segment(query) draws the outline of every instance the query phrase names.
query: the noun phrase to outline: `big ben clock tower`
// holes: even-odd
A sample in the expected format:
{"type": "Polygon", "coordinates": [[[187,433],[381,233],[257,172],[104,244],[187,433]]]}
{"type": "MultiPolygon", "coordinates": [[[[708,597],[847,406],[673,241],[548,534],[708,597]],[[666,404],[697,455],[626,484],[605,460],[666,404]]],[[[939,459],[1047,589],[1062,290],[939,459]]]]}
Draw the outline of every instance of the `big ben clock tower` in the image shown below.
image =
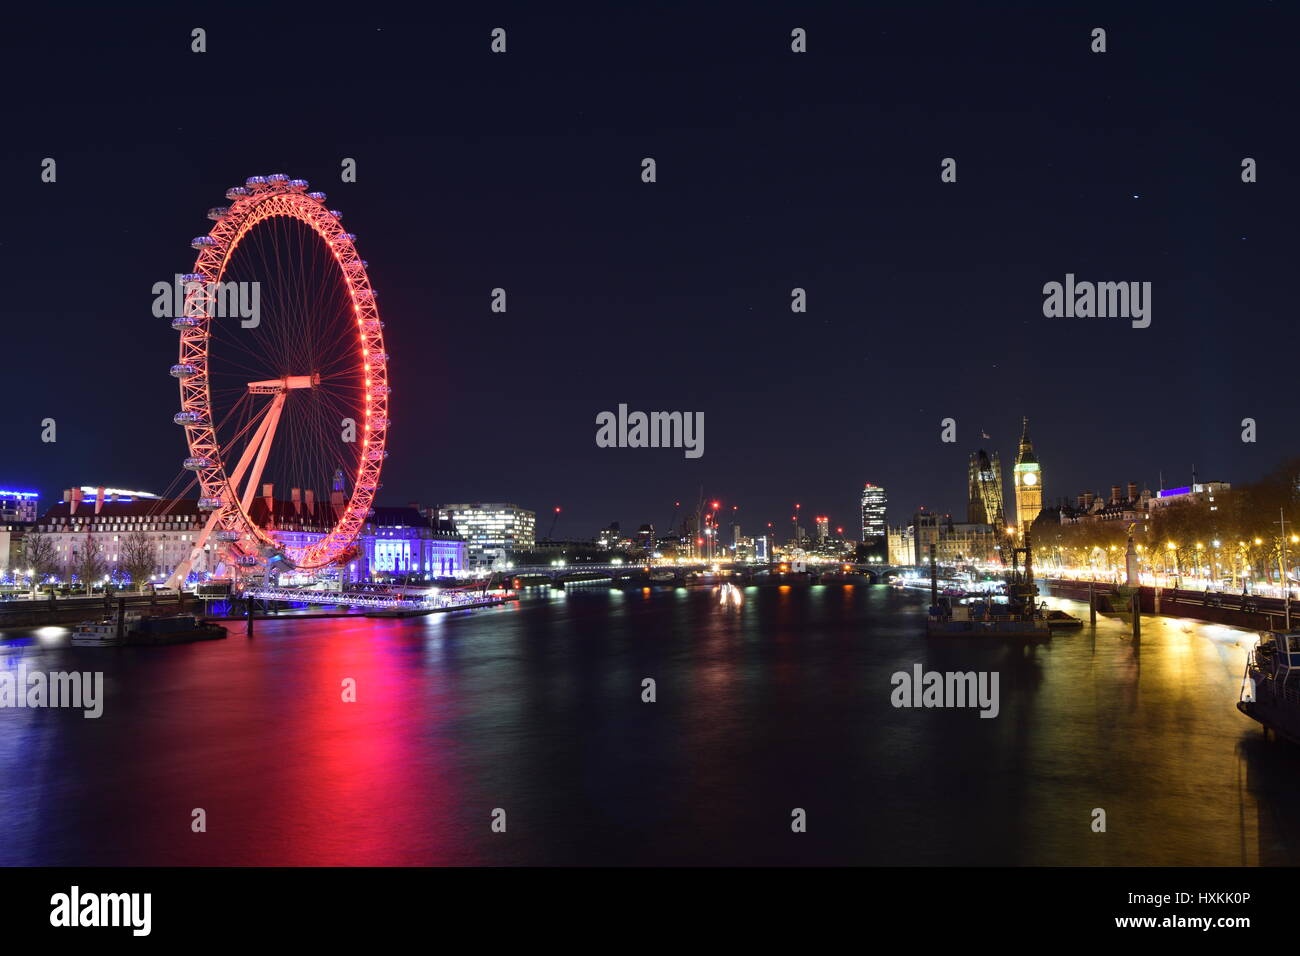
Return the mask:
{"type": "Polygon", "coordinates": [[[1023,541],[1024,535],[1041,511],[1043,498],[1041,470],[1028,433],[1028,421],[1025,417],[1018,453],[1014,467],[1014,489],[1016,508],[1017,532],[1023,541]]]}

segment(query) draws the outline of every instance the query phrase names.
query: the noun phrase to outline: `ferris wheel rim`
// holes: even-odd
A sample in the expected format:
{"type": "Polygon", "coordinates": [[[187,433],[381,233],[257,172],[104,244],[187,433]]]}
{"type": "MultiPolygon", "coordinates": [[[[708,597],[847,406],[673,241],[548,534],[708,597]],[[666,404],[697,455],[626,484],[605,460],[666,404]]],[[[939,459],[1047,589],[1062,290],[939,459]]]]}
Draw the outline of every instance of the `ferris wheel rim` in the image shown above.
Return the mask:
{"type": "Polygon", "coordinates": [[[181,331],[178,374],[182,411],[176,418],[184,424],[190,456],[185,465],[196,472],[202,499],[221,501],[215,531],[240,534],[228,547],[234,557],[254,557],[260,545],[293,553],[295,567],[313,571],[336,563],[348,553],[369,517],[378,486],[387,444],[389,387],[382,327],[366,262],[357,254],[354,236],[344,230],[337,213],[326,208],[322,193],[306,193],[306,181],[277,176],[249,178],[247,187],[233,187],[226,195],[234,201],[230,207],[209,210],[215,222],[208,234],[191,242],[198,252],[193,272],[186,276],[183,317],[177,328],[181,331]],[[356,328],[356,369],[362,374],[364,418],[350,494],[321,539],[301,549],[287,547],[250,517],[229,477],[214,421],[209,366],[211,307],[210,289],[221,282],[237,249],[258,225],[279,216],[303,223],[329,247],[348,293],[356,328]]]}

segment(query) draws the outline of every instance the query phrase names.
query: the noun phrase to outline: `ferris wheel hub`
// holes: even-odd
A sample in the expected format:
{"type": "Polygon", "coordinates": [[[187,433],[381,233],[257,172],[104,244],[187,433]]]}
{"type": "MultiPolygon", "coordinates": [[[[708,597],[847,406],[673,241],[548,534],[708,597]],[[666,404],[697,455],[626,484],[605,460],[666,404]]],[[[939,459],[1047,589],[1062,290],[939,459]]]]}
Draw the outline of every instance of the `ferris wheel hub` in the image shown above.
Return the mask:
{"type": "Polygon", "coordinates": [[[318,372],[311,375],[289,376],[279,379],[257,381],[248,383],[249,394],[277,394],[291,390],[300,389],[309,389],[320,385],[320,376],[318,372]]]}

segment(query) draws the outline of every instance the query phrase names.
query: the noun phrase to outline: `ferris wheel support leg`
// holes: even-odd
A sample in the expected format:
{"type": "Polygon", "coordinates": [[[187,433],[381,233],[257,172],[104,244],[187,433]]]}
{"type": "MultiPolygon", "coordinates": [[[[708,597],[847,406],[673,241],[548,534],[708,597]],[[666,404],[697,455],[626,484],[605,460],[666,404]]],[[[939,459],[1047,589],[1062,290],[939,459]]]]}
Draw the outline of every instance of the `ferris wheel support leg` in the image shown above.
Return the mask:
{"type": "MultiPolygon", "coordinates": [[[[284,394],[280,393],[270,405],[266,416],[259,425],[233,472],[229,476],[230,488],[237,488],[255,453],[259,452],[257,469],[249,484],[249,493],[245,497],[244,507],[246,511],[253,490],[264,466],[267,451],[283,405],[284,394]]],[[[222,512],[218,510],[211,514],[189,554],[177,567],[164,585],[165,588],[180,588],[219,522],[222,512]]]]}
{"type": "MultiPolygon", "coordinates": [[[[266,417],[258,430],[260,437],[256,436],[245,452],[245,459],[241,459],[241,466],[246,465],[246,458],[253,449],[257,447],[257,456],[245,491],[241,501],[241,508],[246,514],[253,499],[269,453],[286,395],[286,391],[279,391],[273,400],[268,410],[266,417]]],[[[239,478],[231,477],[231,488],[237,488],[239,478]]],[[[242,467],[237,472],[242,472],[242,467]]]]}

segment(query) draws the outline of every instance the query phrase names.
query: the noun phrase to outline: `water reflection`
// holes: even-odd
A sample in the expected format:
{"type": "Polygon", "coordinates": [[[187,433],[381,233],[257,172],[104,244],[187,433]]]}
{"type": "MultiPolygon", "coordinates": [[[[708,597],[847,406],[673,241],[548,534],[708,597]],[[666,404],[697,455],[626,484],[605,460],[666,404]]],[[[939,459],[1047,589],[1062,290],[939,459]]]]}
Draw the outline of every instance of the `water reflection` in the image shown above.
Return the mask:
{"type": "MultiPolygon", "coordinates": [[[[68,648],[64,628],[12,636],[0,649],[4,668],[102,669],[106,675],[105,715],[95,722],[67,712],[0,710],[0,829],[0,863],[78,864],[763,863],[1247,864],[1300,863],[1300,842],[1287,810],[1300,766],[1297,748],[1267,740],[1234,706],[1250,635],[1215,625],[1144,617],[1140,643],[1118,617],[1031,646],[995,639],[923,637],[923,596],[879,587],[745,587],[742,603],[720,602],[713,588],[544,591],[515,606],[414,619],[281,620],[259,624],[257,636],[174,648],[68,648]],[[927,671],[997,671],[1001,711],[995,720],[961,709],[896,709],[890,704],[891,675],[919,664],[927,671]],[[808,833],[790,833],[790,813],[807,810],[808,833]],[[190,831],[193,808],[207,811],[208,833],[190,831]],[[496,807],[508,814],[505,835],[489,829],[496,807]],[[1106,833],[1090,827],[1097,808],[1106,811],[1106,833]],[[347,680],[356,682],[356,703],[341,698],[347,680]],[[654,680],[655,701],[644,702],[645,679],[654,680]]],[[[1052,603],[1086,619],[1081,604],[1052,603]]]]}

